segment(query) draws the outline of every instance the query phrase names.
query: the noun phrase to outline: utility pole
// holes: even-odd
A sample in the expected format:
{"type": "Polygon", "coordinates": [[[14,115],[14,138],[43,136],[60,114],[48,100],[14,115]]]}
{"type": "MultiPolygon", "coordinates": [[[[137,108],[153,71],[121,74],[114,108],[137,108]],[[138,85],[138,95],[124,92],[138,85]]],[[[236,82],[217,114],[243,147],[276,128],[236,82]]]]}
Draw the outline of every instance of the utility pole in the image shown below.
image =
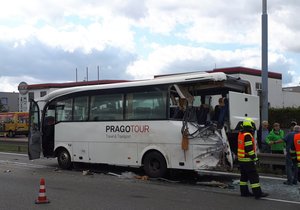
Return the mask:
{"type": "Polygon", "coordinates": [[[262,0],[262,93],[261,97],[262,103],[261,116],[261,120],[265,120],[268,121],[268,107],[269,109],[268,100],[268,23],[267,4],[267,0],[262,0]]]}
{"type": "Polygon", "coordinates": [[[78,76],[77,67],[76,70],[76,83],[78,80],[78,76]]]}
{"type": "Polygon", "coordinates": [[[86,67],[86,81],[88,81],[88,67],[86,67]]]}

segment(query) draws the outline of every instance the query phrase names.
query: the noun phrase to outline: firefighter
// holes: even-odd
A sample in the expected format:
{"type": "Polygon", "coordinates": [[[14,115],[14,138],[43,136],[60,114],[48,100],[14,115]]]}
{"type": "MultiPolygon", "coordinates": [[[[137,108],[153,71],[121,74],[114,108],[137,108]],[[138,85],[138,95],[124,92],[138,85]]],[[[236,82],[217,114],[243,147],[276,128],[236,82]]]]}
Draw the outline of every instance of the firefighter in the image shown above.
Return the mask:
{"type": "MultiPolygon", "coordinates": [[[[298,177],[295,177],[293,178],[295,179],[293,184],[297,184],[297,178],[300,183],[300,133],[296,133],[294,136],[294,141],[290,150],[290,153],[292,158],[294,162],[295,163],[293,164],[298,166],[293,168],[295,168],[295,176],[297,176],[297,172],[298,173],[298,177]]],[[[295,125],[295,130],[298,129],[298,125],[297,128],[295,125]]]]}
{"type": "Polygon", "coordinates": [[[238,160],[240,167],[240,171],[241,175],[240,180],[240,190],[241,196],[245,197],[254,196],[256,200],[269,195],[266,193],[262,192],[261,187],[259,181],[259,176],[256,169],[256,164],[258,160],[256,154],[256,150],[255,141],[253,136],[256,129],[254,121],[250,118],[245,118],[242,124],[242,128],[238,136],[238,160]],[[250,192],[248,186],[248,181],[250,182],[250,186],[253,193],[250,192]]]}

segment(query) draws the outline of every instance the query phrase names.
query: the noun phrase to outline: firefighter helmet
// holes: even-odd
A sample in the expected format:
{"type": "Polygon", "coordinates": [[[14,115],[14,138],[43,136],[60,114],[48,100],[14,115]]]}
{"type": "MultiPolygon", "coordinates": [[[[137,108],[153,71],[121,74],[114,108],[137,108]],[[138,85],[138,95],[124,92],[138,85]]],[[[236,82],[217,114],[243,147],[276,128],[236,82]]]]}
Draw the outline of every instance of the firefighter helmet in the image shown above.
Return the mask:
{"type": "Polygon", "coordinates": [[[245,118],[242,124],[244,128],[245,127],[252,127],[250,128],[255,129],[255,123],[252,118],[245,118]]]}

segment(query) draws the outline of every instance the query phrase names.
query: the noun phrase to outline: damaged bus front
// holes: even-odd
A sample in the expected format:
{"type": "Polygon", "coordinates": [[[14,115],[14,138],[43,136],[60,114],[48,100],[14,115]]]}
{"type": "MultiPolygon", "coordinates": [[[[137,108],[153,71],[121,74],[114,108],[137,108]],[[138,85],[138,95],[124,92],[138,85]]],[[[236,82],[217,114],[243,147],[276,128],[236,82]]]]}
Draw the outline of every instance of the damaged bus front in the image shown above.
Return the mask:
{"type": "Polygon", "coordinates": [[[233,167],[233,163],[237,147],[237,135],[240,129],[239,124],[245,117],[251,117],[259,127],[259,97],[251,95],[251,87],[248,81],[241,80],[234,77],[226,76],[226,79],[213,81],[209,80],[195,83],[191,82],[184,84],[175,84],[171,89],[171,109],[175,120],[182,113],[182,127],[181,131],[182,135],[182,149],[186,156],[187,151],[192,152],[194,170],[212,169],[231,170],[233,167]]]}

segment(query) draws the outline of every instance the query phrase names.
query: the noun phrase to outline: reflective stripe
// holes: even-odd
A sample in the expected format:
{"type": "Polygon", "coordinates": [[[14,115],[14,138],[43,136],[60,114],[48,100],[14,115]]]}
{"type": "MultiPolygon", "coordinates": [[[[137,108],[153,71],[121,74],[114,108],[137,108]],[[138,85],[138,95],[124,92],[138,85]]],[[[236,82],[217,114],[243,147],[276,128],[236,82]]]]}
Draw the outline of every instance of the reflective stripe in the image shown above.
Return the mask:
{"type": "Polygon", "coordinates": [[[240,186],[244,186],[247,185],[247,182],[240,181],[240,186]]]}
{"type": "Polygon", "coordinates": [[[300,151],[297,151],[296,154],[298,155],[299,154],[300,156],[300,151]]]}
{"type": "Polygon", "coordinates": [[[249,185],[252,187],[250,188],[256,188],[260,187],[260,183],[257,183],[249,185]]]}
{"type": "Polygon", "coordinates": [[[245,151],[241,149],[238,149],[238,153],[239,152],[245,153],[245,151]]]}
{"type": "Polygon", "coordinates": [[[245,146],[248,146],[253,145],[252,141],[247,141],[246,143],[245,141],[245,146]]]}
{"type": "Polygon", "coordinates": [[[251,162],[252,161],[251,158],[239,158],[238,161],[245,162],[251,162]]]}
{"type": "Polygon", "coordinates": [[[298,167],[300,167],[300,163],[298,163],[298,167]]]}
{"type": "Polygon", "coordinates": [[[250,155],[254,155],[255,154],[253,150],[248,153],[250,155]]]}
{"type": "Polygon", "coordinates": [[[244,135],[247,136],[245,135],[250,135],[252,139],[253,137],[253,135],[249,132],[245,132],[244,135]]]}
{"type": "Polygon", "coordinates": [[[290,149],[291,160],[292,159],[296,159],[296,152],[297,151],[293,150],[290,149]]]}

